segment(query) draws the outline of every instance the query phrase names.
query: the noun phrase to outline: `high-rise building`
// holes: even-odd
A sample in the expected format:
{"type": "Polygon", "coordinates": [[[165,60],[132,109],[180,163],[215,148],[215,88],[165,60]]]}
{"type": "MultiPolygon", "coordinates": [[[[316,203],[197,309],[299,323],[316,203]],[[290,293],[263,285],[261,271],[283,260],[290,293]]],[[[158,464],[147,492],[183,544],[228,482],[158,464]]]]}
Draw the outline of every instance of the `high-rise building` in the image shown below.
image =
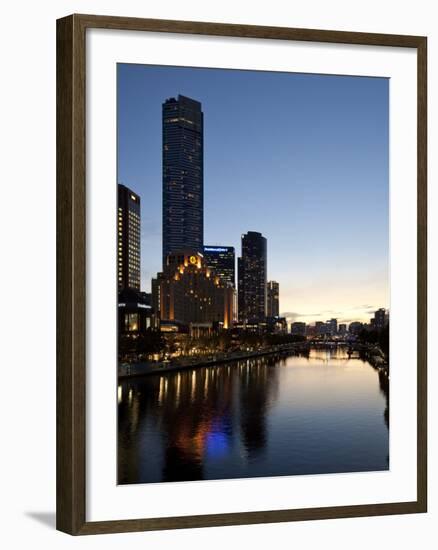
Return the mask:
{"type": "Polygon", "coordinates": [[[203,246],[203,254],[204,260],[208,268],[210,268],[221,280],[223,282],[234,288],[235,288],[235,252],[234,247],[224,246],[203,246]]]}
{"type": "Polygon", "coordinates": [[[326,334],[326,323],[325,323],[321,321],[316,321],[315,324],[315,331],[316,335],[320,336],[326,334]]]}
{"type": "Polygon", "coordinates": [[[119,184],[118,188],[117,235],[118,249],[117,253],[118,287],[119,290],[131,289],[140,290],[140,197],[126,186],[119,184]]]}
{"type": "Polygon", "coordinates": [[[373,325],[376,330],[383,330],[385,327],[387,323],[387,316],[386,312],[384,308],[381,308],[374,312],[374,321],[373,325]]]}
{"type": "Polygon", "coordinates": [[[304,322],[293,322],[291,325],[291,334],[297,336],[306,336],[306,323],[304,322]]]}
{"type": "Polygon", "coordinates": [[[261,233],[249,231],[241,236],[242,252],[240,259],[238,257],[238,310],[239,320],[244,322],[252,320],[264,320],[267,312],[267,240],[261,233]]]}
{"type": "Polygon", "coordinates": [[[199,102],[181,95],[176,98],[167,99],[162,107],[163,149],[162,153],[163,185],[163,210],[162,215],[163,233],[163,268],[169,254],[176,251],[188,249],[198,252],[202,251],[203,243],[203,113],[199,102]]]}
{"type": "Polygon", "coordinates": [[[338,330],[338,326],[337,319],[333,318],[326,322],[326,333],[331,335],[332,336],[337,334],[338,330]]]}
{"type": "Polygon", "coordinates": [[[267,284],[267,317],[279,317],[279,283],[275,281],[269,281],[267,284]]]}
{"type": "Polygon", "coordinates": [[[349,324],[349,329],[348,329],[350,334],[357,335],[361,332],[364,327],[363,323],[355,321],[349,324]]]}
{"type": "Polygon", "coordinates": [[[161,287],[160,283],[164,278],[163,272],[159,272],[156,277],[151,279],[151,288],[152,300],[151,302],[152,308],[157,318],[160,318],[161,306],[161,287]]]}
{"type": "Polygon", "coordinates": [[[173,321],[185,326],[204,324],[220,325],[224,328],[230,328],[233,319],[234,289],[225,283],[206,266],[202,254],[188,250],[176,252],[167,256],[166,263],[163,273],[158,275],[153,281],[153,303],[159,314],[159,318],[163,321],[173,321]]]}

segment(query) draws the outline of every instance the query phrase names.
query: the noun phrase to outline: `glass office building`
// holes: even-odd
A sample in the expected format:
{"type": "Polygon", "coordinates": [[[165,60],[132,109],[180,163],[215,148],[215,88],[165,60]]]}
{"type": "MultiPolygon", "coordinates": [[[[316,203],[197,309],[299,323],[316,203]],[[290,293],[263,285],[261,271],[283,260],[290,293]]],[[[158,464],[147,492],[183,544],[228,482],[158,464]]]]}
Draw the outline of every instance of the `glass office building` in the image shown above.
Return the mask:
{"type": "Polygon", "coordinates": [[[234,247],[224,246],[206,246],[203,247],[203,254],[205,263],[221,280],[229,286],[235,288],[235,251],[234,247]]]}
{"type": "Polygon", "coordinates": [[[131,289],[140,290],[140,197],[135,193],[124,185],[118,184],[117,239],[118,246],[117,255],[118,285],[118,290],[131,289]]]}
{"type": "Polygon", "coordinates": [[[178,94],[178,98],[167,99],[162,107],[163,149],[163,223],[163,268],[166,264],[166,257],[173,252],[187,249],[202,252],[204,223],[203,216],[203,115],[200,102],[178,94]]]}
{"type": "Polygon", "coordinates": [[[238,261],[238,312],[239,320],[244,322],[256,320],[259,321],[265,320],[267,312],[267,239],[257,232],[250,231],[242,235],[241,241],[242,245],[242,254],[238,261]]]}

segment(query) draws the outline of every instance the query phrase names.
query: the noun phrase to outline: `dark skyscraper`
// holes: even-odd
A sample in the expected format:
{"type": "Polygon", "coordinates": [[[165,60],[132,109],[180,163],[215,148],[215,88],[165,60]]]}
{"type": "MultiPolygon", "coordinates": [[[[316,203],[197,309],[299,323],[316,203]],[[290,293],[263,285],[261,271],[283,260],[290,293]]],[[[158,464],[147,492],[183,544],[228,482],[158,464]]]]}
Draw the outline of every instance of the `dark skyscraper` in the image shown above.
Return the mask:
{"type": "Polygon", "coordinates": [[[118,184],[118,211],[117,215],[118,253],[118,290],[132,289],[140,290],[140,197],[124,185],[118,184]]]}
{"type": "Polygon", "coordinates": [[[333,336],[337,334],[338,330],[338,324],[337,319],[333,318],[331,319],[326,321],[326,334],[333,336]]]}
{"type": "Polygon", "coordinates": [[[261,233],[249,231],[247,234],[242,235],[242,254],[238,261],[238,310],[239,320],[243,321],[254,320],[264,320],[267,312],[267,240],[263,237],[261,233]]]}
{"type": "Polygon", "coordinates": [[[267,284],[267,317],[279,317],[279,283],[275,281],[269,281],[267,284]]]}
{"type": "Polygon", "coordinates": [[[291,334],[297,336],[306,336],[306,323],[302,322],[293,322],[291,325],[291,334]]]}
{"type": "Polygon", "coordinates": [[[374,328],[377,330],[381,330],[386,326],[387,322],[387,316],[386,312],[384,308],[381,308],[376,311],[375,310],[374,319],[374,328]]]}
{"type": "Polygon", "coordinates": [[[201,251],[203,246],[203,115],[200,102],[178,95],[177,99],[173,98],[167,99],[162,106],[163,148],[163,268],[166,264],[166,256],[172,252],[188,249],[195,251],[201,251]]]}
{"type": "Polygon", "coordinates": [[[220,278],[222,282],[227,284],[235,289],[235,252],[234,247],[222,246],[203,246],[203,254],[206,265],[220,278]]]}

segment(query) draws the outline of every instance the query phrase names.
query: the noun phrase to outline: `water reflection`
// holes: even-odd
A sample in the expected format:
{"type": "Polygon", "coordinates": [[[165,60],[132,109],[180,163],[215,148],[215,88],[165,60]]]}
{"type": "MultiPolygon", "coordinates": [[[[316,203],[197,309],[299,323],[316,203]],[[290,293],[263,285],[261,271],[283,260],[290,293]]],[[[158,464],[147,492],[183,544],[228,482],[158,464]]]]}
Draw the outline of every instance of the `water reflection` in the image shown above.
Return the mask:
{"type": "Polygon", "coordinates": [[[341,351],[312,350],[307,356],[279,357],[273,356],[211,367],[157,375],[123,381],[118,387],[119,419],[118,456],[118,483],[132,483],[212,479],[388,469],[388,434],[383,417],[388,423],[388,380],[381,380],[377,371],[359,358],[349,358],[341,351]]]}
{"type": "Polygon", "coordinates": [[[378,372],[379,380],[379,386],[382,393],[385,398],[385,405],[384,416],[385,424],[389,430],[389,378],[388,373],[382,370],[378,372]]]}

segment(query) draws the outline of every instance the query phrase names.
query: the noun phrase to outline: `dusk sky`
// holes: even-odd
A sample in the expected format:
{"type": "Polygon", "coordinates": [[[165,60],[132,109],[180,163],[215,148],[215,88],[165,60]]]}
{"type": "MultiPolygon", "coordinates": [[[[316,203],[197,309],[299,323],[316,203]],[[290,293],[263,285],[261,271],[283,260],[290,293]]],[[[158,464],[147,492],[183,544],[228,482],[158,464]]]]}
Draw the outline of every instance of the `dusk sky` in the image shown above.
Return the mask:
{"type": "Polygon", "coordinates": [[[268,279],[280,282],[280,312],[289,320],[312,322],[337,317],[339,322],[357,320],[367,321],[375,309],[389,306],[389,79],[379,78],[334,76],[219,69],[201,69],[118,64],[118,180],[141,196],[141,238],[142,290],[150,292],[150,280],[161,269],[162,139],[161,106],[167,98],[185,95],[201,102],[204,115],[204,240],[206,245],[234,246],[238,257],[241,250],[241,235],[249,230],[261,232],[268,240],[268,279]]]}

